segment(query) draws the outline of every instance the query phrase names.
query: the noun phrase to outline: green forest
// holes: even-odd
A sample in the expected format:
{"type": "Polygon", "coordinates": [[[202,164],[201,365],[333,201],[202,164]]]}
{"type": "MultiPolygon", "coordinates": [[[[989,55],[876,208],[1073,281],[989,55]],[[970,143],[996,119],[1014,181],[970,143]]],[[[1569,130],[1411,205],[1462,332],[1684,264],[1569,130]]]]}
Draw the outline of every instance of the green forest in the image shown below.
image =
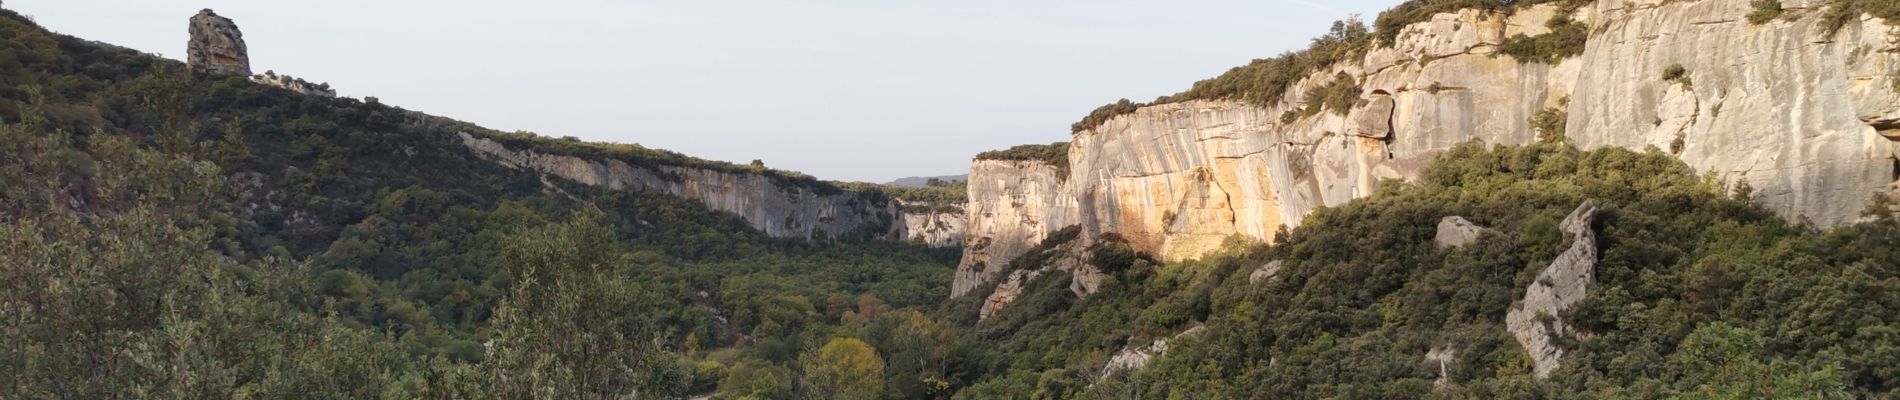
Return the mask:
{"type": "MultiPolygon", "coordinates": [[[[1863,223],[1824,230],[1783,219],[1751,202],[1751,189],[1697,174],[1662,150],[1579,150],[1563,142],[1501,147],[1469,142],[1444,153],[1415,182],[1385,182],[1369,197],[1316,212],[1272,244],[1232,238],[1224,251],[1196,260],[1162,264],[1110,236],[1085,238],[1074,228],[1050,236],[1041,249],[1087,239],[1092,265],[1107,274],[1098,293],[1078,299],[1060,271],[1029,281],[1019,299],[979,322],[979,296],[948,297],[958,250],[876,239],[862,231],[811,240],[771,238],[735,216],[675,197],[552,180],[476,158],[456,138],[467,133],[549,153],[755,173],[822,191],[856,191],[906,199],[905,208],[947,212],[960,202],[961,183],[906,189],[828,182],[793,172],[704,160],[637,145],[590,143],[482,128],[373,101],[307,96],[233,77],[193,74],[177,61],[47,31],[16,12],[0,11],[0,399],[99,398],[672,399],[705,396],[721,399],[1685,398],[1900,398],[1900,228],[1885,197],[1872,197],[1863,223]],[[1568,244],[1557,223],[1585,200],[1598,202],[1596,283],[1568,320],[1585,334],[1567,343],[1563,367],[1541,380],[1503,322],[1505,311],[1568,244]],[[1488,228],[1476,244],[1452,250],[1432,245],[1437,221],[1454,214],[1488,228]],[[1171,348],[1139,370],[1108,372],[1102,366],[1119,350],[1168,337],[1171,348]],[[1283,267],[1258,283],[1249,275],[1272,261],[1283,267]],[[1426,355],[1441,347],[1454,350],[1443,366],[1426,355]]],[[[1286,89],[1296,73],[1379,39],[1364,27],[1342,24],[1321,43],[1336,50],[1260,61],[1194,87],[1187,98],[1267,99],[1286,89]]],[[[1038,160],[1067,169],[1067,146],[1059,143],[984,153],[979,159],[1038,160]]],[[[1030,270],[1055,261],[1032,250],[1004,268],[1030,270]]],[[[1307,112],[1341,108],[1320,95],[1307,112]]],[[[1346,78],[1319,93],[1345,92],[1357,83],[1346,78]]],[[[1428,14],[1434,2],[1392,18],[1428,14]]],[[[1104,115],[1134,110],[1126,101],[1104,115]]]]}

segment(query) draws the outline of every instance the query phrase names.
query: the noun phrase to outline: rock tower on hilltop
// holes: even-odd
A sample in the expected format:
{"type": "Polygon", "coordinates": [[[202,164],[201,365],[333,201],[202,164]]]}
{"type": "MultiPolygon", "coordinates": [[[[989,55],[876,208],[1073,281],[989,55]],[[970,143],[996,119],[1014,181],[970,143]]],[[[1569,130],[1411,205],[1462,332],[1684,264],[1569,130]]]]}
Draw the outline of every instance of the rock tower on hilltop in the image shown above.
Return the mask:
{"type": "Polygon", "coordinates": [[[194,71],[224,75],[237,75],[248,76],[252,74],[248,57],[248,52],[240,31],[232,20],[218,15],[210,9],[204,9],[190,19],[190,39],[188,45],[188,64],[194,71]]]}

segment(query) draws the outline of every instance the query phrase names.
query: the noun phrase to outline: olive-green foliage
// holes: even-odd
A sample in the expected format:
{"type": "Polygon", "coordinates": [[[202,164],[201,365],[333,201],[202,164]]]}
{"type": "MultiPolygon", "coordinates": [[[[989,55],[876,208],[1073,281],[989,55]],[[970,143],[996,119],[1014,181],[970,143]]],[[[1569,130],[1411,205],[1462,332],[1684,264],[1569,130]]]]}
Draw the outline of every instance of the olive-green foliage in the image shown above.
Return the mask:
{"type": "Polygon", "coordinates": [[[1141,107],[1151,105],[1147,103],[1134,103],[1124,97],[1116,102],[1101,106],[1093,110],[1081,120],[1072,124],[1072,132],[1079,132],[1101,126],[1110,119],[1122,115],[1132,113],[1141,107]]]}
{"type": "Polygon", "coordinates": [[[1317,115],[1323,111],[1329,110],[1340,116],[1347,115],[1360,97],[1362,91],[1355,77],[1342,72],[1335,75],[1332,80],[1323,85],[1314,86],[1305,93],[1305,106],[1302,110],[1303,117],[1317,115]]]}
{"type": "Polygon", "coordinates": [[[1747,16],[1748,21],[1752,24],[1760,25],[1768,23],[1781,16],[1784,11],[1783,5],[1780,0],[1751,0],[1751,6],[1753,9],[1747,16]]]}
{"type": "Polygon", "coordinates": [[[554,398],[599,399],[675,397],[683,394],[689,376],[665,349],[657,311],[667,301],[612,268],[616,257],[610,231],[597,222],[598,216],[579,212],[567,222],[527,230],[511,236],[501,247],[513,287],[511,297],[497,308],[489,354],[480,366],[487,379],[485,391],[499,398],[554,398]]]}
{"type": "Polygon", "coordinates": [[[1265,105],[1279,101],[1289,88],[1312,72],[1361,56],[1372,46],[1372,36],[1363,23],[1355,20],[1336,21],[1329,33],[1314,39],[1307,49],[1295,52],[1288,52],[1272,58],[1256,59],[1244,66],[1232,68],[1218,77],[1197,82],[1188,90],[1174,95],[1161,97],[1150,103],[1131,103],[1125,99],[1097,109],[1071,129],[1076,133],[1093,128],[1115,116],[1132,112],[1142,106],[1200,100],[1236,100],[1265,105]]]}
{"type": "Polygon", "coordinates": [[[1385,43],[1392,43],[1397,37],[1404,27],[1416,23],[1429,21],[1435,14],[1456,12],[1465,9],[1472,9],[1509,12],[1519,7],[1527,7],[1539,4],[1556,3],[1563,10],[1574,10],[1591,2],[1588,0],[1409,0],[1379,14],[1374,24],[1380,40],[1385,43]]]}
{"type": "MultiPolygon", "coordinates": [[[[237,261],[211,247],[235,222],[231,188],[222,184],[219,168],[211,163],[141,147],[121,136],[93,135],[80,144],[68,132],[44,130],[38,121],[0,126],[0,222],[0,311],[0,393],[7,398],[199,398],[374,397],[393,387],[397,372],[409,369],[408,357],[385,337],[319,314],[321,305],[299,265],[282,260],[237,261]]],[[[38,110],[27,106],[28,120],[38,110]]]]}
{"type": "Polygon", "coordinates": [[[1662,74],[1662,80],[1673,82],[1683,85],[1685,88],[1693,86],[1693,81],[1690,73],[1682,64],[1673,64],[1665,68],[1662,74]]]}
{"type": "Polygon", "coordinates": [[[1889,24],[1900,23],[1900,3],[1887,0],[1829,0],[1822,15],[1823,26],[1830,36],[1858,18],[1864,13],[1883,19],[1889,24]]]}
{"type": "Polygon", "coordinates": [[[1067,290],[1067,276],[1051,274],[1031,282],[1015,301],[981,324],[963,319],[992,360],[963,392],[969,398],[1044,390],[1068,376],[1093,376],[1111,352],[1205,324],[1200,334],[1172,339],[1168,353],[1138,372],[1115,374],[1073,397],[1210,398],[1542,398],[1781,397],[1797,394],[1828,398],[1887,396],[1900,388],[1900,314],[1900,227],[1890,218],[1818,233],[1798,228],[1701,177],[1666,153],[1606,149],[1584,152],[1559,143],[1490,148],[1467,143],[1445,153],[1413,183],[1389,183],[1370,197],[1315,212],[1280,244],[1241,246],[1196,261],[1134,268],[1104,279],[1101,292],[1077,300],[1067,290]],[[1604,205],[1597,224],[1599,255],[1590,297],[1565,318],[1587,335],[1566,340],[1565,367],[1543,382],[1531,377],[1527,356],[1502,324],[1504,312],[1552,259],[1570,245],[1557,222],[1587,198],[1604,205]],[[1485,239],[1461,249],[1439,249],[1431,243],[1437,221],[1453,214],[1491,228],[1485,239]],[[1423,357],[1437,346],[1456,349],[1446,389],[1433,389],[1439,366],[1423,357]],[[1246,278],[1255,268],[1274,260],[1285,262],[1277,277],[1255,285],[1246,278]]]}
{"type": "Polygon", "coordinates": [[[1588,26],[1572,19],[1571,11],[1561,11],[1546,23],[1551,31],[1536,36],[1516,35],[1506,39],[1500,46],[1500,53],[1511,56],[1520,63],[1538,62],[1556,64],[1567,58],[1581,55],[1585,50],[1590,33],[1588,26]]]}
{"type": "Polygon", "coordinates": [[[960,212],[968,197],[966,181],[943,181],[932,178],[924,187],[914,187],[857,182],[842,184],[843,189],[860,192],[876,192],[898,200],[903,210],[907,212],[960,212]]]}
{"type": "Polygon", "coordinates": [[[1007,149],[983,152],[975,156],[975,160],[1037,161],[1056,167],[1058,179],[1067,179],[1069,174],[1069,142],[1056,142],[1045,145],[1032,144],[1015,146],[1007,149]]]}
{"type": "Polygon", "coordinates": [[[801,357],[801,366],[809,387],[805,394],[806,399],[874,400],[879,398],[884,388],[884,361],[868,343],[856,338],[843,337],[831,339],[822,347],[801,357]]]}
{"type": "Polygon", "coordinates": [[[1530,122],[1531,128],[1538,134],[1539,142],[1560,142],[1564,140],[1564,135],[1567,123],[1567,112],[1560,108],[1545,108],[1534,115],[1530,122]]]}

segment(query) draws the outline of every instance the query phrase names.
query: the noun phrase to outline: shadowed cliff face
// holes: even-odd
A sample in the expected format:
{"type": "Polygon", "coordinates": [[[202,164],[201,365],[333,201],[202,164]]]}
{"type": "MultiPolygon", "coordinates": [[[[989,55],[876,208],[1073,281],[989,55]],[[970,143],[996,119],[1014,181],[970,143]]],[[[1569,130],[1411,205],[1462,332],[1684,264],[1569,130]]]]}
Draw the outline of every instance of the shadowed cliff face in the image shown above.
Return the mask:
{"type": "Polygon", "coordinates": [[[909,215],[901,213],[896,201],[862,192],[846,191],[826,194],[805,186],[784,184],[764,175],[673,166],[645,167],[631,165],[618,160],[593,160],[570,156],[511,149],[496,141],[461,133],[461,142],[477,155],[511,168],[525,169],[587,185],[619,189],[653,191],[695,200],[714,210],[738,214],[758,230],[774,237],[789,238],[810,238],[819,231],[832,236],[865,231],[887,240],[919,240],[938,248],[959,245],[962,234],[961,214],[932,212],[909,215]]]}
{"type": "MultiPolygon", "coordinates": [[[[1668,1],[1602,0],[1576,10],[1573,19],[1590,27],[1586,51],[1556,64],[1522,63],[1498,53],[1506,37],[1549,33],[1546,22],[1559,13],[1555,5],[1533,6],[1510,15],[1474,10],[1441,14],[1403,29],[1391,46],[1372,50],[1360,60],[1313,71],[1278,101],[1265,105],[1205,100],[1148,106],[1076,133],[1069,150],[1069,175],[1055,178],[1045,165],[980,161],[972,165],[968,244],[952,292],[955,296],[995,278],[982,267],[1005,263],[1053,230],[1080,224],[1084,239],[1115,231],[1139,250],[1172,260],[1200,257],[1232,235],[1270,241],[1281,226],[1296,227],[1311,210],[1371,194],[1382,179],[1412,180],[1439,152],[1472,139],[1494,144],[1522,144],[1539,140],[1529,122],[1542,110],[1562,111],[1566,140],[1585,149],[1611,146],[1671,152],[1697,170],[1732,184],[1745,181],[1755,189],[1756,200],[1789,218],[1827,226],[1853,222],[1867,200],[1895,183],[1896,130],[1900,128],[1900,100],[1895,80],[1900,74],[1900,30],[1874,18],[1856,19],[1831,37],[1816,16],[1752,25],[1743,17],[1752,10],[1748,0],[1668,1]],[[1289,114],[1305,104],[1308,89],[1329,83],[1344,73],[1360,86],[1360,101],[1344,113],[1289,114]],[[1666,80],[1663,73],[1679,64],[1688,79],[1666,80]]],[[[1819,1],[1786,1],[1791,13],[1818,13],[1819,1]]]]}

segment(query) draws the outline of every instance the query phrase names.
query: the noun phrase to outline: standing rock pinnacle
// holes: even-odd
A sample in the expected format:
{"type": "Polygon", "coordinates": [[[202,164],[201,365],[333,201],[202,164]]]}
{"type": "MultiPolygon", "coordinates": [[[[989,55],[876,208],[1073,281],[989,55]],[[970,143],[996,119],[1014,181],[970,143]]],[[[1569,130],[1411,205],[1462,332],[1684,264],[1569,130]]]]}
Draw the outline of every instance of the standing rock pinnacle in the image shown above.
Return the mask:
{"type": "Polygon", "coordinates": [[[211,9],[204,9],[190,19],[190,39],[188,45],[188,64],[194,71],[224,75],[251,75],[248,52],[240,31],[232,20],[215,14],[211,9]]]}

